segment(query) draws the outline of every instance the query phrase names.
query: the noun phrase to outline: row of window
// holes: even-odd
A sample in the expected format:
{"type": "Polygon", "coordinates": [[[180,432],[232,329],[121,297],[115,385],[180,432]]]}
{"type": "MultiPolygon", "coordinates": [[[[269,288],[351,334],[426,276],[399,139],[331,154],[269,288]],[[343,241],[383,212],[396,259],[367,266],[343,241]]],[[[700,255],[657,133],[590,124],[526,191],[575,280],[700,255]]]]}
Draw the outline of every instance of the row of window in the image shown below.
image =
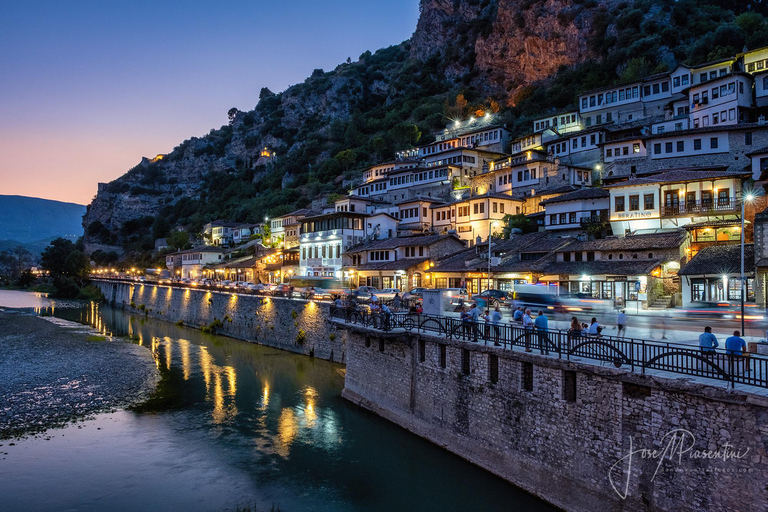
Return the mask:
{"type": "Polygon", "coordinates": [[[669,81],[664,81],[662,82],[649,85],[645,85],[643,88],[643,93],[645,97],[662,93],[666,93],[669,92],[669,81]]]}
{"type": "Polygon", "coordinates": [[[369,251],[369,261],[390,261],[390,251],[369,251]]]}
{"type": "MultiPolygon", "coordinates": [[[[722,124],[736,119],[736,109],[734,108],[727,111],[724,110],[718,113],[713,113],[711,117],[712,121],[712,125],[722,124]]],[[[710,126],[710,115],[708,114],[694,119],[694,128],[698,128],[701,126],[706,127],[710,126]]]]}
{"type": "MultiPolygon", "coordinates": [[[[566,252],[562,253],[564,263],[572,261],[578,262],[583,261],[596,261],[596,255],[594,251],[587,251],[586,253],[580,252],[566,252]]],[[[639,253],[631,253],[631,259],[639,259],[639,253]]],[[[608,260],[614,260],[614,254],[610,253],[606,256],[608,260]]],[[[619,261],[624,259],[624,254],[619,252],[618,257],[619,261]]],[[[653,259],[653,253],[647,253],[648,259],[653,259]]]]}
{"type": "Polygon", "coordinates": [[[308,233],[332,230],[350,229],[359,230],[363,229],[363,224],[362,219],[358,218],[344,217],[338,217],[316,221],[311,221],[303,222],[302,225],[301,233],[308,233]]]}
{"type": "Polygon", "coordinates": [[[599,133],[597,134],[591,134],[588,139],[587,136],[575,137],[572,141],[572,149],[575,150],[579,148],[579,139],[581,142],[581,148],[587,148],[587,139],[590,146],[594,146],[598,143],[603,143],[603,133],[599,133]]]}
{"type": "Polygon", "coordinates": [[[477,160],[475,156],[462,155],[443,159],[432,162],[427,163],[426,167],[432,167],[444,165],[459,164],[464,163],[471,164],[475,164],[477,160]]]}
{"type": "Polygon", "coordinates": [[[709,72],[704,72],[699,75],[700,83],[704,83],[709,80],[713,80],[719,76],[723,76],[729,73],[729,68],[725,67],[718,70],[714,70],[709,72]]]}
{"type": "Polygon", "coordinates": [[[634,86],[612,91],[605,93],[601,93],[581,98],[581,108],[585,109],[589,107],[594,107],[602,105],[604,102],[607,104],[639,98],[640,94],[639,86],[634,86]]]}
{"type": "MultiPolygon", "coordinates": [[[[414,218],[418,218],[419,214],[419,207],[413,207],[415,208],[401,209],[399,212],[399,218],[402,219],[414,218]]],[[[427,208],[423,206],[423,217],[426,218],[427,216],[427,208]]]]}
{"type": "Polygon", "coordinates": [[[423,257],[425,253],[424,250],[424,246],[420,246],[416,247],[405,247],[404,250],[406,259],[408,257],[416,257],[418,252],[418,256],[423,257]]]}
{"type": "MultiPolygon", "coordinates": [[[[711,97],[713,100],[733,94],[736,92],[736,83],[735,81],[711,89],[711,97]]],[[[694,93],[692,100],[694,104],[706,104],[708,101],[709,91],[703,91],[700,93],[694,93]]],[[[744,92],[744,83],[739,80],[739,90],[742,95],[744,92]]]]}
{"type": "MultiPolygon", "coordinates": [[[[653,210],[655,207],[655,194],[644,194],[643,197],[644,210],[653,210]]],[[[616,196],[614,199],[614,212],[625,212],[625,196],[616,196]]],[[[629,211],[639,211],[640,197],[639,195],[629,195],[629,211]]]]}
{"type": "Polygon", "coordinates": [[[764,69],[768,69],[768,59],[762,60],[746,64],[747,72],[759,71],[764,69]]]}
{"type": "MultiPolygon", "coordinates": [[[[674,131],[679,131],[684,129],[683,124],[683,122],[676,122],[674,126],[674,131]]],[[[666,132],[666,127],[663,125],[656,127],[656,133],[658,134],[662,134],[666,132]]]]}
{"type": "MultiPolygon", "coordinates": [[[[560,126],[576,122],[576,114],[572,114],[568,115],[564,115],[559,117],[559,122],[560,126]]],[[[540,121],[536,121],[534,127],[536,131],[544,130],[550,127],[550,119],[540,121]]],[[[556,116],[551,119],[551,126],[556,128],[558,125],[558,117],[556,116]]]]}
{"type": "Polygon", "coordinates": [[[690,74],[685,74],[681,76],[673,77],[673,88],[677,88],[684,87],[688,85],[689,85],[690,78],[690,74]]]}
{"type": "Polygon", "coordinates": [[[302,248],[302,259],[321,258],[341,258],[341,245],[339,244],[332,245],[326,244],[321,245],[317,245],[302,248]],[[333,255],[335,250],[335,256],[333,255]]]}
{"type": "MultiPolygon", "coordinates": [[[[606,156],[607,158],[623,156],[628,156],[630,152],[630,145],[614,148],[606,148],[606,156]]],[[[632,153],[636,154],[640,153],[640,143],[633,143],[631,146],[632,153]]]]}
{"type": "MultiPolygon", "coordinates": [[[[686,139],[674,142],[656,143],[653,144],[653,155],[662,155],[662,148],[664,154],[669,154],[675,152],[681,153],[686,151],[686,139]]],[[[709,140],[709,149],[719,149],[719,137],[711,137],[709,140]]],[[[696,151],[702,150],[702,139],[693,139],[693,150],[696,151]]]]}

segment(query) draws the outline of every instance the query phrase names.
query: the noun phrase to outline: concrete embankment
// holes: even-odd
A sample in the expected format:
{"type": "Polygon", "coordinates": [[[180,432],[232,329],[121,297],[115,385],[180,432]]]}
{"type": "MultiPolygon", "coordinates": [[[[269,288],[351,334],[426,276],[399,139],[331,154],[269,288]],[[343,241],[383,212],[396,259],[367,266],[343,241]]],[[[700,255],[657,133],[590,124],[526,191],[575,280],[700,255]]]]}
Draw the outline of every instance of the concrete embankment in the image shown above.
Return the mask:
{"type": "Polygon", "coordinates": [[[768,501],[768,403],[765,398],[674,378],[645,377],[614,369],[415,334],[388,335],[358,327],[350,327],[344,397],[451,451],[562,508],[583,512],[645,510],[704,511],[765,511],[768,501]]]}
{"type": "Polygon", "coordinates": [[[344,363],[346,359],[346,331],[337,329],[335,325],[327,322],[329,304],[320,302],[266,297],[219,291],[211,291],[187,288],[177,288],[161,285],[101,280],[95,280],[94,284],[99,287],[106,298],[117,307],[122,307],[138,313],[198,328],[213,327],[218,334],[337,362],[344,363]]]}
{"type": "Polygon", "coordinates": [[[84,328],[69,328],[54,324],[42,318],[16,311],[12,312],[0,312],[0,413],[0,439],[40,432],[88,415],[131,405],[144,400],[155,387],[159,376],[151,351],[125,340],[112,340],[94,335],[84,328]]]}

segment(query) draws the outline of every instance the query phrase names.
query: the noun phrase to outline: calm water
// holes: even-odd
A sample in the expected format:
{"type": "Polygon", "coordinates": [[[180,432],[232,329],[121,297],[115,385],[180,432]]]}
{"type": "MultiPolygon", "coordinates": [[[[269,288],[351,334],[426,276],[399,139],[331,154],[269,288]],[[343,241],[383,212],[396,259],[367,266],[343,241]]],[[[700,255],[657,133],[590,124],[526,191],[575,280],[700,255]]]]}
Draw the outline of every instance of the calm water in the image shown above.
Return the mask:
{"type": "MultiPolygon", "coordinates": [[[[97,306],[70,308],[58,306],[54,315],[92,325],[99,330],[129,336],[152,352],[163,379],[154,398],[136,410],[105,414],[70,427],[49,431],[45,437],[22,440],[11,446],[6,440],[0,448],[0,501],[2,510],[132,511],[139,510],[222,510],[245,506],[267,511],[274,505],[283,511],[410,510],[500,510],[552,510],[549,506],[480,469],[342,399],[343,366],[235,340],[202,334],[198,331],[97,306]]],[[[0,291],[0,305],[8,305],[8,296],[0,291]]]]}

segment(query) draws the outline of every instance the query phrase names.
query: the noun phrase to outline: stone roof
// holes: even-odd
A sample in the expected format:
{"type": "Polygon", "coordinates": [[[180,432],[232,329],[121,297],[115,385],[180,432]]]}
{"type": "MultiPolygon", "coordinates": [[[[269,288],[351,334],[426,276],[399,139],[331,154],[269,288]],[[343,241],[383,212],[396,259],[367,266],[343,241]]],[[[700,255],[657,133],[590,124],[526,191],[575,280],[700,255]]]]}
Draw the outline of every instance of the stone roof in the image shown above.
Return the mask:
{"type": "Polygon", "coordinates": [[[684,230],[680,229],[671,232],[654,234],[638,235],[634,235],[617,238],[611,238],[582,241],[577,241],[558,252],[589,251],[638,251],[650,249],[668,249],[679,248],[687,235],[684,230]]]}
{"type": "Polygon", "coordinates": [[[560,195],[540,202],[541,205],[551,204],[570,201],[575,201],[591,199],[606,198],[610,195],[608,191],[601,188],[593,188],[589,187],[580,189],[560,195]]]}
{"type": "MultiPolygon", "coordinates": [[[[738,273],[740,272],[740,266],[741,248],[740,244],[734,244],[730,245],[717,245],[706,247],[697,253],[677,274],[681,275],[720,275],[738,273]]],[[[744,245],[745,263],[745,273],[752,274],[755,267],[754,260],[754,244],[749,243],[744,245]]]]}
{"type": "Polygon", "coordinates": [[[430,245],[440,241],[451,239],[456,240],[457,246],[465,244],[456,235],[450,234],[444,235],[432,235],[405,237],[397,237],[378,240],[356,246],[346,251],[345,254],[359,253],[371,250],[392,249],[403,247],[420,246],[430,245]]]}

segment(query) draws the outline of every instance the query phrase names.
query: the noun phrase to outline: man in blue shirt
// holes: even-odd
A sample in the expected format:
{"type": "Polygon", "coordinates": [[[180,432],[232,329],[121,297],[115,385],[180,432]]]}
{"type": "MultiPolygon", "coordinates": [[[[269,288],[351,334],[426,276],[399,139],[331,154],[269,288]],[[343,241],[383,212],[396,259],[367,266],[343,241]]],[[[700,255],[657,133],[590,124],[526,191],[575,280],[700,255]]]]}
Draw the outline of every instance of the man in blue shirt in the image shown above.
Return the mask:
{"type": "Polygon", "coordinates": [[[538,316],[534,319],[534,325],[537,332],[540,350],[545,354],[548,354],[547,338],[548,324],[548,320],[543,311],[544,310],[538,310],[538,316]]]}
{"type": "Polygon", "coordinates": [[[522,307],[518,307],[517,310],[514,311],[513,316],[513,321],[518,322],[522,322],[523,312],[522,307]]]}
{"type": "Polygon", "coordinates": [[[715,353],[715,349],[719,346],[719,344],[714,334],[712,334],[712,330],[710,326],[706,326],[703,333],[699,337],[699,345],[702,353],[706,354],[706,355],[715,353]]]}
{"type": "Polygon", "coordinates": [[[733,336],[727,338],[725,342],[726,353],[730,355],[735,355],[739,356],[743,355],[743,351],[746,351],[747,347],[744,339],[740,337],[740,331],[734,331],[733,336]]]}

